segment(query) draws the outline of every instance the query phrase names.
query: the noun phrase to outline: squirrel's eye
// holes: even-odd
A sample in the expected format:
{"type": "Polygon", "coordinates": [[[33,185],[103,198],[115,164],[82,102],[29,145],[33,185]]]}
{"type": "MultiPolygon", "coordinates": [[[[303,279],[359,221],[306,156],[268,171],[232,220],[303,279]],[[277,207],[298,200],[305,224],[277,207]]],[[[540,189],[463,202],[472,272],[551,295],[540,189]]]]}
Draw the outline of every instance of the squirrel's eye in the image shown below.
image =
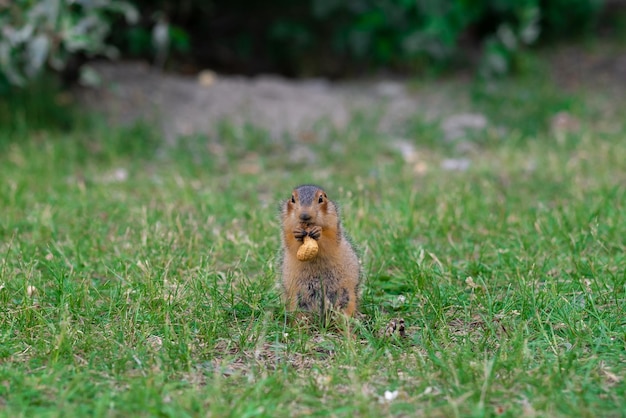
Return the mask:
{"type": "Polygon", "coordinates": [[[292,194],[291,201],[291,202],[295,204],[296,203],[295,198],[292,194]]]}
{"type": "Polygon", "coordinates": [[[324,200],[322,195],[321,194],[318,200],[318,203],[321,203],[319,204],[323,203],[324,200]]]}

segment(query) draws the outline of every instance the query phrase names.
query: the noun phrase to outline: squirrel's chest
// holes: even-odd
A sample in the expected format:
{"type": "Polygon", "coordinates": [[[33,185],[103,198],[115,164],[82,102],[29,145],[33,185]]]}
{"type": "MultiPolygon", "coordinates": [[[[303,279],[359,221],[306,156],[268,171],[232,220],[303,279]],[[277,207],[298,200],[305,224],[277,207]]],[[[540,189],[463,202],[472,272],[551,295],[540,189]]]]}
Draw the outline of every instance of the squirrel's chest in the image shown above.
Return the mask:
{"type": "Polygon", "coordinates": [[[333,281],[341,276],[341,267],[327,258],[319,256],[312,260],[304,262],[298,260],[294,257],[290,257],[289,262],[285,266],[284,275],[302,284],[312,281],[333,281]]]}

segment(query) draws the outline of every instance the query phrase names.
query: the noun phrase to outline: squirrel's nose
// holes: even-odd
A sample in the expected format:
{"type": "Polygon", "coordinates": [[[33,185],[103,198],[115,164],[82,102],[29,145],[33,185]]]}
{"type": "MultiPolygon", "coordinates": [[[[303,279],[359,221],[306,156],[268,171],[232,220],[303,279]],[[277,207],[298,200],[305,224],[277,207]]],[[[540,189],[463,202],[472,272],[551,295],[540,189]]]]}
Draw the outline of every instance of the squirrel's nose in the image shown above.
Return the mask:
{"type": "Polygon", "coordinates": [[[304,212],[300,214],[299,218],[303,221],[308,221],[312,218],[311,217],[307,212],[304,212]]]}

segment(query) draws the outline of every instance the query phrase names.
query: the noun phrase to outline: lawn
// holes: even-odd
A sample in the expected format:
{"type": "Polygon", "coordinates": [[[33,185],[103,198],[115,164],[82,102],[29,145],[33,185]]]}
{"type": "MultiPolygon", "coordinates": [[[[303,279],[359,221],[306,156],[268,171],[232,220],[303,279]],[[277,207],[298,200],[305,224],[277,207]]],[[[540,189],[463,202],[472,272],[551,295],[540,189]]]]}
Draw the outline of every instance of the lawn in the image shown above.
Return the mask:
{"type": "MultiPolygon", "coordinates": [[[[0,134],[0,415],[13,417],[24,416],[390,416],[623,417],[626,412],[626,121],[623,114],[607,119],[580,94],[555,92],[541,83],[509,81],[475,92],[473,105],[487,116],[490,124],[460,145],[444,142],[438,123],[415,119],[398,148],[397,138],[378,134],[365,117],[358,117],[346,130],[321,129],[303,142],[292,138],[275,139],[256,129],[225,124],[216,137],[189,137],[169,149],[149,127],[111,128],[99,121],[83,121],[73,128],[39,126],[32,113],[8,106],[0,110],[13,112],[0,134]],[[277,283],[280,242],[279,201],[289,198],[293,186],[310,182],[320,184],[341,207],[344,226],[360,250],[364,275],[360,317],[326,329],[315,323],[296,322],[283,308],[277,283]],[[569,130],[550,129],[550,119],[562,109],[576,118],[569,130]],[[407,337],[384,335],[385,326],[396,317],[405,320],[407,337]],[[304,149],[308,159],[293,158],[304,149]]],[[[62,114],[62,125],[72,122],[72,115],[62,114]]]]}

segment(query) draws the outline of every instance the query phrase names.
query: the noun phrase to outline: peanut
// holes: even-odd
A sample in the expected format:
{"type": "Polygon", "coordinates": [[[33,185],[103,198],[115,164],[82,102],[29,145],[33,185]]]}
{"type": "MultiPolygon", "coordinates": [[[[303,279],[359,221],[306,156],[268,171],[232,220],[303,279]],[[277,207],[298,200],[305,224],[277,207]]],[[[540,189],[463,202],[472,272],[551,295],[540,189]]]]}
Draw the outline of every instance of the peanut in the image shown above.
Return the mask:
{"type": "Polygon", "coordinates": [[[316,257],[319,249],[318,245],[316,240],[308,236],[305,236],[302,244],[299,248],[297,252],[297,256],[298,260],[303,261],[309,261],[316,257]]]}

